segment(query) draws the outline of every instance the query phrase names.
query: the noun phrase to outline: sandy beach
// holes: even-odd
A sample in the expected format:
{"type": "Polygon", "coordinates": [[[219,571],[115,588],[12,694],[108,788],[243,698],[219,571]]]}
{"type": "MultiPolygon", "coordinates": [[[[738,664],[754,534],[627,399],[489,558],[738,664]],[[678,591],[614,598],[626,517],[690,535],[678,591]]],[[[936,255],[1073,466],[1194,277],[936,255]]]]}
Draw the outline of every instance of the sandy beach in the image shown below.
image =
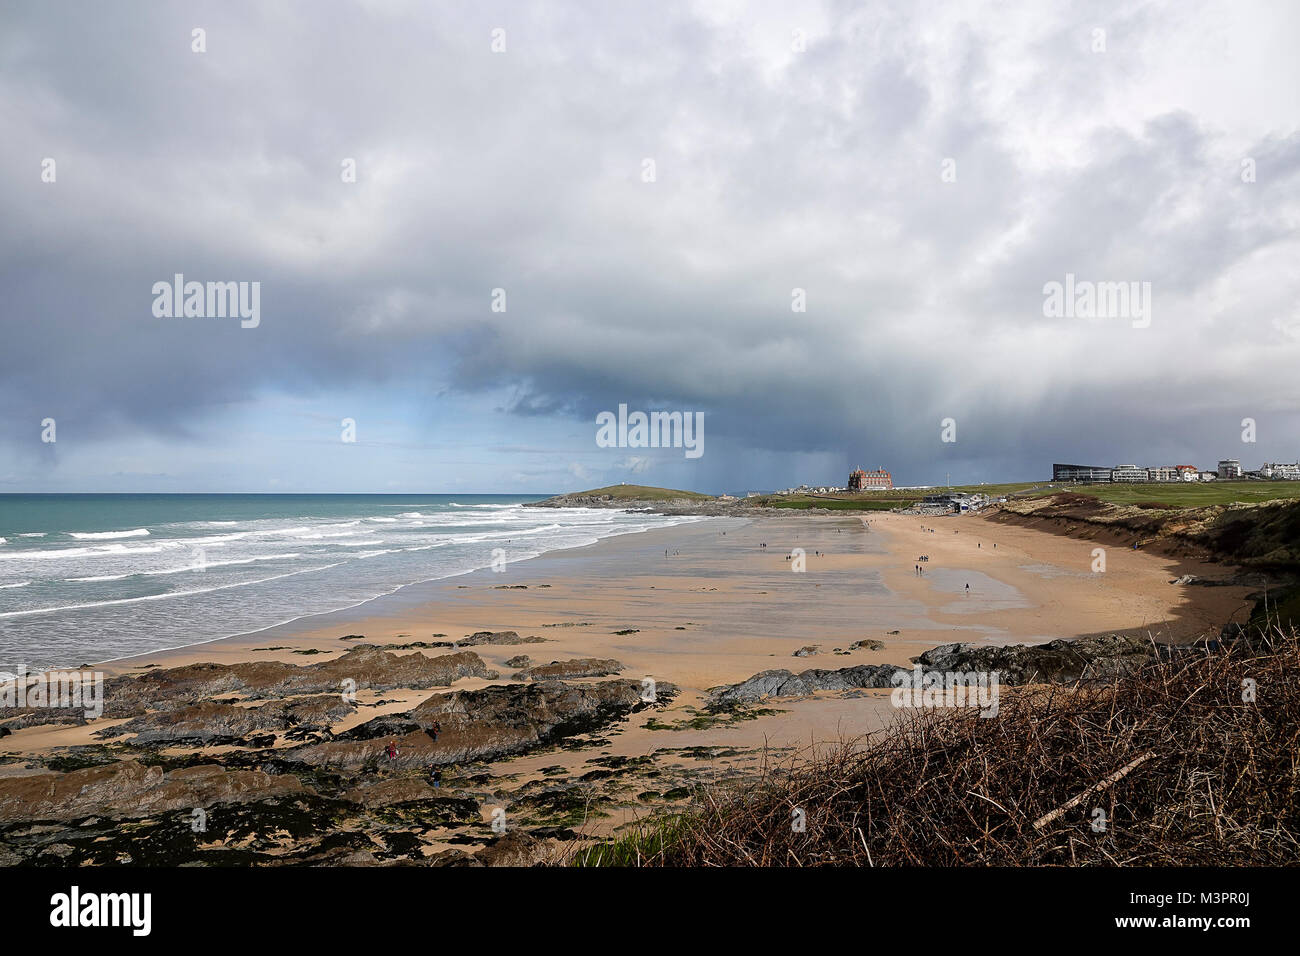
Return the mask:
{"type": "MultiPolygon", "coordinates": [[[[511,630],[545,637],[548,657],[616,657],[632,671],[643,671],[694,689],[740,680],[807,645],[819,645],[821,667],[835,650],[865,638],[884,641],[886,649],[873,653],[872,663],[900,663],[941,642],[1032,643],[1099,633],[1139,634],[1174,643],[1212,632],[1248,611],[1247,587],[1195,588],[1171,583],[1182,574],[1223,577],[1224,567],[1109,546],[1105,573],[1092,572],[1094,542],[989,521],[980,516],[926,517],[883,514],[872,517],[715,518],[689,525],[606,539],[588,547],[556,552],[490,570],[409,587],[346,611],[309,617],[253,634],[102,664],[106,673],[128,673],[149,665],[169,667],[191,662],[276,659],[304,663],[294,651],[342,652],[339,637],[358,634],[375,643],[457,638],[479,630],[511,630]],[[805,552],[806,571],[792,571],[793,549],[805,552]]],[[[502,648],[502,661],[519,650],[502,648]]]]}
{"type": "MultiPolygon", "coordinates": [[[[1119,631],[1177,642],[1212,632],[1247,610],[1245,587],[1181,587],[1170,582],[1185,573],[1222,576],[1223,568],[1119,547],[1107,548],[1105,573],[1092,572],[1094,542],[989,521],[979,515],[931,518],[881,513],[870,518],[797,515],[786,518],[722,518],[615,538],[490,570],[413,586],[349,611],[312,617],[253,634],[103,665],[110,675],[192,663],[279,660],[302,665],[345,653],[361,634],[367,643],[385,645],[459,639],[479,630],[513,630],[546,643],[474,648],[502,679],[463,678],[456,690],[506,682],[514,669],[505,662],[524,652],[536,663],[583,658],[611,658],[623,664],[622,676],[673,683],[682,693],[664,713],[635,715],[608,739],[603,755],[634,757],[700,747],[735,747],[742,762],[752,761],[754,748],[786,752],[879,729],[895,715],[885,690],[781,702],[756,719],[700,728],[688,726],[709,687],[743,680],[765,670],[889,663],[903,665],[927,648],[946,643],[1039,643],[1058,638],[1119,631]],[[847,650],[855,641],[881,640],[881,650],[847,650]],[[806,571],[793,571],[795,549],[803,549],[806,571]],[[816,653],[794,658],[795,650],[812,646],[816,653]]],[[[84,726],[47,726],[19,730],[5,740],[3,750],[17,754],[86,743],[104,721],[84,726]]],[[[560,750],[504,761],[492,770],[523,779],[546,768],[581,771],[591,754],[560,750]]],[[[379,714],[404,711],[429,695],[427,691],[360,694],[362,703],[384,702],[335,726],[336,733],[379,714]]]]}

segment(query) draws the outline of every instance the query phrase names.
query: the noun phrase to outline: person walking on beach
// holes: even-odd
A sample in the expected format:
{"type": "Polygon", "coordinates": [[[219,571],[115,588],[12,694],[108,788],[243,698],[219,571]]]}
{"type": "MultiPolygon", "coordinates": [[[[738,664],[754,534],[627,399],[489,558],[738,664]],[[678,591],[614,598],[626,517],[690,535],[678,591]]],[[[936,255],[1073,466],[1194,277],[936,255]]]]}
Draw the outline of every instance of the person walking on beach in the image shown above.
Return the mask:
{"type": "Polygon", "coordinates": [[[431,766],[429,774],[430,784],[435,788],[440,788],[441,780],[441,771],[435,766],[431,766]]]}
{"type": "Polygon", "coordinates": [[[969,584],[968,582],[965,586],[965,592],[968,597],[970,592],[969,584]]]}
{"type": "Polygon", "coordinates": [[[441,732],[440,722],[434,721],[431,729],[434,742],[436,743],[441,732]]]}

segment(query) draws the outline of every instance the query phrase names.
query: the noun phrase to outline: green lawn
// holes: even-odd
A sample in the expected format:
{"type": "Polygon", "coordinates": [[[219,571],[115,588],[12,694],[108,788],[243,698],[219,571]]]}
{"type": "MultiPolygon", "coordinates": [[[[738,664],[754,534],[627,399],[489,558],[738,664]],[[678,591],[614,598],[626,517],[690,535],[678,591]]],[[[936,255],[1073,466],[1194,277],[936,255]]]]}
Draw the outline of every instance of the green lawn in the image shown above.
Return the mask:
{"type": "Polygon", "coordinates": [[[1104,501],[1119,504],[1157,503],[1173,507],[1201,507],[1239,502],[1250,503],[1275,500],[1300,498],[1300,481],[1217,481],[1213,482],[1125,483],[1110,483],[1083,485],[1058,484],[1053,488],[1042,485],[1035,496],[1065,491],[1095,497],[1104,501]]]}
{"type": "MultiPolygon", "coordinates": [[[[1041,481],[1037,482],[1019,482],[969,485],[954,486],[951,490],[955,492],[983,494],[992,497],[1009,496],[1033,491],[1045,487],[1047,483],[1041,481]]],[[[935,488],[933,493],[939,493],[949,489],[943,488],[935,488]]]]}
{"type": "MultiPolygon", "coordinates": [[[[841,498],[826,496],[766,496],[764,507],[795,509],[824,508],[830,510],[888,510],[905,507],[913,503],[913,499],[894,497],[845,497],[841,498]]],[[[757,499],[746,499],[746,504],[753,504],[757,499]]]]}

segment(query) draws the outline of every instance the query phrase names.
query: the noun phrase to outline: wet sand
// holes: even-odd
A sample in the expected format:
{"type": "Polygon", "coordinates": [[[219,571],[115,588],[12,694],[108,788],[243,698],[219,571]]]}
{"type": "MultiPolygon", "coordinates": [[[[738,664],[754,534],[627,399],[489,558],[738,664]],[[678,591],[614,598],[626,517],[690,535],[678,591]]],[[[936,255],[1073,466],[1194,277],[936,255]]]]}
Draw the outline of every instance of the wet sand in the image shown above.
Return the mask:
{"type": "MultiPolygon", "coordinates": [[[[1176,586],[1170,580],[1186,573],[1222,577],[1224,568],[1110,547],[1104,574],[1091,571],[1095,543],[968,516],[935,518],[882,514],[868,517],[721,518],[615,538],[491,570],[417,585],[346,611],[311,617],[250,635],[118,661],[102,668],[113,674],[201,661],[282,660],[304,665],[344,653],[357,642],[339,638],[360,633],[372,645],[459,639],[479,630],[510,630],[546,638],[546,643],[472,648],[507,681],[514,669],[504,661],[526,653],[536,664],[582,657],[613,658],[624,664],[623,677],[671,682],[683,690],[671,708],[652,717],[662,725],[690,720],[710,686],[741,681],[766,669],[836,668],[866,663],[906,664],[921,651],[945,642],[1030,643],[1103,632],[1148,633],[1161,640],[1191,640],[1247,613],[1246,588],[1176,586]],[[884,650],[835,653],[864,638],[883,641],[884,650]],[[806,571],[795,572],[794,549],[803,549],[806,571]],[[793,652],[814,644],[819,653],[796,659],[793,652]]],[[[612,739],[609,752],[634,756],[665,748],[716,746],[797,748],[877,730],[894,716],[886,690],[850,696],[779,703],[780,714],[708,729],[647,730],[650,714],[635,715],[612,739]]],[[[5,751],[30,751],[88,741],[90,727],[29,728],[5,739],[5,751]]],[[[552,753],[508,761],[511,774],[586,757],[552,753]]],[[[399,711],[428,693],[387,694],[399,711]]],[[[464,678],[455,688],[481,687],[489,681],[464,678]]]]}

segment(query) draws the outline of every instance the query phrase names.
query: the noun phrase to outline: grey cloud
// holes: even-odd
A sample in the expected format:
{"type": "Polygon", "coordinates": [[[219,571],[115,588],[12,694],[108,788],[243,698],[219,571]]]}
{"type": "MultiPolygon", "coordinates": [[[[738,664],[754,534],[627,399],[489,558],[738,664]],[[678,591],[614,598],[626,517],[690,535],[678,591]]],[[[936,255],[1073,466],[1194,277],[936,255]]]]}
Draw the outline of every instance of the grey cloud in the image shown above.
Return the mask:
{"type": "MultiPolygon", "coordinates": [[[[0,197],[12,223],[0,240],[6,345],[0,357],[1,442],[28,443],[31,420],[50,413],[92,433],[190,436],[204,420],[269,388],[308,395],[353,386],[384,386],[434,404],[442,394],[478,396],[505,409],[519,431],[494,438],[526,443],[532,418],[561,417],[581,423],[618,404],[706,411],[711,452],[688,479],[724,481],[734,461],[794,481],[793,452],[829,467],[882,463],[922,481],[954,468],[982,476],[1041,474],[1051,459],[1208,455],[1232,438],[1211,433],[1206,416],[1269,408],[1282,457],[1300,452],[1298,342],[1277,333],[1278,309],[1296,303],[1300,275],[1275,274],[1266,293],[1245,269],[1271,250],[1295,250],[1300,137],[1280,95],[1275,121],[1239,145],[1196,107],[1145,109],[1141,51],[1169,35],[1168,11],[1100,4],[1068,13],[1027,3],[986,19],[831,2],[823,11],[832,32],[784,67],[743,46],[744,31],[683,3],[642,10],[595,3],[573,5],[229,4],[171,7],[56,3],[9,8],[1,15],[0,111],[9,134],[0,156],[0,197]],[[1151,280],[1159,297],[1153,329],[1046,322],[1041,286],[1069,271],[1098,280],[1151,280]],[[220,320],[154,320],[149,287],[178,271],[198,280],[261,280],[264,321],[254,332],[220,320]],[[1044,162],[1026,135],[1056,128],[1079,148],[1067,160],[1044,162]],[[1244,147],[1259,160],[1260,182],[1240,184],[1236,162],[1244,147]],[[1109,60],[1088,54],[1091,23],[1109,28],[1109,60]],[[959,418],[958,447],[937,443],[940,417],[959,418]],[[39,159],[58,158],[58,185],[39,183],[39,159]],[[489,29],[507,27],[509,53],[488,52],[489,29]],[[207,28],[209,53],[189,53],[189,29],[207,28]],[[359,183],[338,181],[343,157],[358,159],[359,183]],[[1111,112],[1117,96],[1143,117],[1138,125],[1111,112]],[[790,312],[791,288],[807,289],[809,312],[790,312]],[[957,158],[957,183],[939,180],[943,158],[957,158]],[[656,159],[658,182],[640,182],[642,158],[656,159]],[[495,287],[507,289],[508,312],[488,310],[495,287]]],[[[796,12],[763,23],[787,36],[796,12]]],[[[1221,8],[1204,5],[1207,31],[1221,8]]]]}

